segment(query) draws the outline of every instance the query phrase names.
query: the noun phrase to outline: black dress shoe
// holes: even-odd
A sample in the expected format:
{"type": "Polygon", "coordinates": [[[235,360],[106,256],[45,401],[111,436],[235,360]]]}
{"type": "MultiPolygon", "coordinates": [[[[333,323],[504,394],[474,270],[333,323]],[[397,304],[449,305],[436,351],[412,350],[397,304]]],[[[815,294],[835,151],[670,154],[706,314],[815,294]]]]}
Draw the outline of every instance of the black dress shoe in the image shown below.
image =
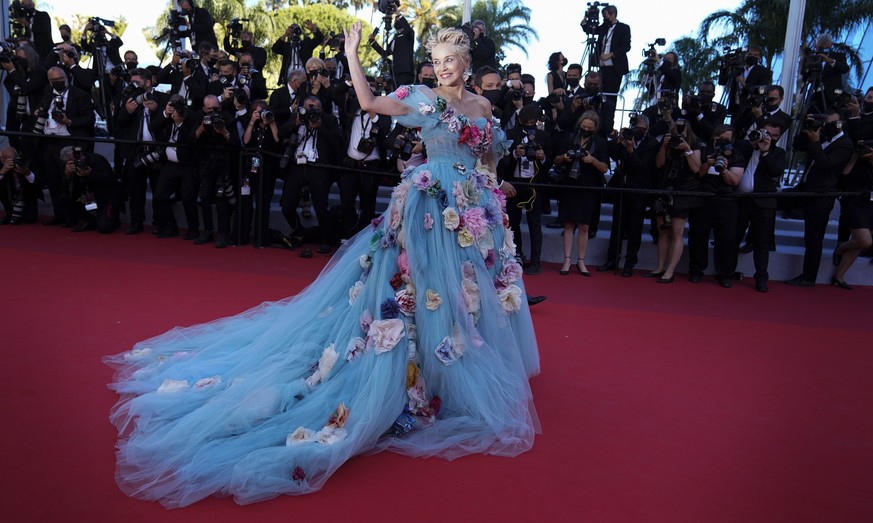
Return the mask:
{"type": "Polygon", "coordinates": [[[222,233],[218,233],[215,237],[215,247],[221,249],[226,248],[228,244],[227,235],[222,233]]]}
{"type": "Polygon", "coordinates": [[[90,224],[86,222],[78,225],[72,228],[70,232],[82,232],[90,230],[94,230],[96,229],[96,225],[92,224],[90,224]]]}
{"type": "Polygon", "coordinates": [[[789,285],[803,287],[812,288],[810,287],[815,287],[815,282],[810,281],[806,280],[801,276],[797,276],[797,277],[787,280],[784,283],[789,285]]]}
{"type": "Polygon", "coordinates": [[[5,225],[11,223],[11,218],[10,216],[6,216],[2,219],[0,219],[0,225],[5,225]]]}
{"type": "Polygon", "coordinates": [[[832,277],[831,282],[832,285],[840,288],[846,290],[853,290],[853,288],[843,280],[837,280],[836,277],[832,277]]]}
{"type": "Polygon", "coordinates": [[[309,248],[305,248],[301,250],[300,255],[301,258],[310,258],[314,257],[312,252],[309,248]]]}
{"type": "Polygon", "coordinates": [[[625,265],[622,271],[621,276],[624,277],[632,277],[633,275],[633,266],[631,266],[625,265]]]}
{"type": "Polygon", "coordinates": [[[160,234],[158,234],[158,238],[165,239],[179,236],[179,232],[178,228],[174,227],[168,227],[160,232],[160,234]]]}
{"type": "Polygon", "coordinates": [[[724,288],[730,288],[732,287],[732,283],[731,278],[725,277],[719,277],[718,280],[719,285],[724,288]]]}
{"type": "Polygon", "coordinates": [[[142,223],[132,223],[129,227],[125,232],[126,235],[131,235],[138,234],[142,232],[143,232],[144,228],[142,223]]]}
{"type": "Polygon", "coordinates": [[[539,262],[531,262],[524,270],[524,274],[529,275],[538,275],[541,271],[541,267],[539,262]]]}
{"type": "Polygon", "coordinates": [[[673,282],[675,278],[675,274],[668,278],[664,278],[663,276],[659,277],[655,280],[658,283],[671,283],[673,282]]]}
{"type": "Polygon", "coordinates": [[[545,296],[529,296],[528,295],[527,300],[529,306],[533,306],[538,304],[546,300],[548,298],[545,296]]]}
{"type": "Polygon", "coordinates": [[[325,254],[330,252],[331,251],[331,247],[330,245],[325,243],[320,245],[316,248],[316,252],[320,254],[325,254]]]}
{"type": "Polygon", "coordinates": [[[557,229],[562,229],[564,226],[563,222],[559,221],[557,219],[545,225],[546,228],[557,229]]]}
{"type": "Polygon", "coordinates": [[[213,241],[214,235],[213,231],[204,231],[195,239],[193,243],[197,245],[201,245],[209,243],[213,241]]]}
{"type": "Polygon", "coordinates": [[[183,238],[183,239],[187,241],[196,240],[200,237],[200,233],[198,229],[188,229],[186,233],[183,238]]]}
{"type": "Polygon", "coordinates": [[[767,279],[762,277],[755,277],[755,290],[759,292],[765,293],[769,291],[768,290],[767,279]]]}
{"type": "Polygon", "coordinates": [[[609,261],[596,268],[600,272],[611,272],[616,270],[618,265],[614,262],[609,261]]]}
{"type": "Polygon", "coordinates": [[[643,277],[650,278],[659,278],[664,275],[665,271],[660,271],[656,272],[648,272],[643,274],[643,277]]]}
{"type": "Polygon", "coordinates": [[[699,283],[702,279],[702,275],[698,273],[692,273],[694,274],[689,274],[688,279],[690,283],[699,283]]]}
{"type": "Polygon", "coordinates": [[[77,221],[79,220],[71,219],[67,219],[62,223],[62,227],[65,228],[72,228],[77,226],[79,222],[77,221]]]}
{"type": "Polygon", "coordinates": [[[49,226],[60,225],[64,223],[64,220],[58,217],[53,217],[52,219],[48,220],[42,222],[42,225],[49,226]]]}

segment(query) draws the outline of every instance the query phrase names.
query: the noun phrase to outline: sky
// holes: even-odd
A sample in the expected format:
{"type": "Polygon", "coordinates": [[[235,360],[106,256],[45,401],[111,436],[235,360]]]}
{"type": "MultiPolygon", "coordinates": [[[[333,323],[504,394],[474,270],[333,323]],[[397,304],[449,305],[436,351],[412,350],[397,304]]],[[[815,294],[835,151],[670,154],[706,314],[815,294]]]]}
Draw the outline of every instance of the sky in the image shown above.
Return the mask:
{"type": "MultiPolygon", "coordinates": [[[[561,51],[571,63],[581,61],[586,36],[579,25],[587,3],[581,0],[528,0],[523,3],[532,10],[531,24],[539,35],[539,41],[532,41],[527,47],[528,57],[521,50],[512,49],[507,52],[507,63],[516,62],[521,64],[524,71],[533,74],[537,79],[537,96],[545,96],[546,61],[552,52],[561,51]]],[[[661,36],[669,43],[683,36],[696,33],[697,26],[706,15],[720,9],[732,10],[739,4],[739,0],[682,1],[665,3],[648,0],[627,0],[614,2],[618,9],[618,19],[632,27],[632,49],[628,56],[631,68],[635,68],[643,59],[642,53],[645,46],[661,36]]],[[[63,19],[74,13],[110,18],[124,16],[130,24],[122,38],[125,43],[124,50],[131,49],[137,52],[142,64],[158,63],[142,35],[142,27],[153,25],[167,4],[167,0],[75,0],[52,0],[45,2],[37,0],[37,7],[63,19]]],[[[370,16],[362,11],[360,17],[369,20],[370,16]]],[[[633,99],[626,102],[632,106],[633,99]]]]}

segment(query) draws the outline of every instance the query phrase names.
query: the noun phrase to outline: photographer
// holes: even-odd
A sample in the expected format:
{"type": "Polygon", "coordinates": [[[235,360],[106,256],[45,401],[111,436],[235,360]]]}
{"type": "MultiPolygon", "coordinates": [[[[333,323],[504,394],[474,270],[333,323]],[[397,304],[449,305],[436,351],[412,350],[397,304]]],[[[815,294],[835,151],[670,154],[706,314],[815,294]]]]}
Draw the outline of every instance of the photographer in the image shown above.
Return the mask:
{"type": "Polygon", "coordinates": [[[306,96],[306,91],[308,88],[306,81],[306,71],[301,68],[290,70],[287,75],[288,81],[286,85],[273,91],[269,100],[269,109],[274,112],[278,125],[282,126],[290,120],[295,119],[299,105],[306,96]]]}
{"type": "Polygon", "coordinates": [[[164,239],[178,236],[179,232],[173,210],[174,194],[181,200],[187,223],[187,230],[184,240],[196,240],[199,236],[199,219],[197,207],[197,200],[199,185],[194,168],[194,152],[188,143],[192,133],[192,125],[185,100],[173,94],[162,111],[158,112],[152,120],[152,132],[157,141],[175,144],[167,146],[164,152],[165,161],[161,167],[157,185],[154,191],[155,205],[155,224],[159,231],[158,238],[164,239]]]}
{"type": "Polygon", "coordinates": [[[123,41],[116,35],[109,32],[106,27],[99,18],[91,18],[84,27],[81,38],[81,47],[83,51],[94,56],[100,54],[102,58],[106,74],[115,66],[123,63],[120,53],[120,49],[123,45],[123,41]]]}
{"type": "Polygon", "coordinates": [[[228,30],[225,34],[223,45],[225,51],[236,58],[240,63],[243,52],[251,55],[254,68],[261,72],[266,67],[267,59],[267,54],[266,49],[255,45],[252,31],[242,30],[242,25],[239,20],[235,19],[227,26],[228,30]],[[235,30],[239,30],[239,47],[235,47],[232,38],[232,34],[235,30]]]}
{"type": "Polygon", "coordinates": [[[303,25],[312,35],[303,37],[303,32],[299,25],[295,23],[288,27],[284,33],[273,45],[271,49],[273,54],[283,56],[278,85],[283,86],[288,82],[287,73],[298,68],[302,68],[308,59],[312,57],[314,50],[324,39],[324,35],[311,20],[306,20],[303,25]]]}
{"type": "MultiPolygon", "coordinates": [[[[121,143],[116,145],[124,164],[122,180],[126,186],[129,199],[129,215],[130,225],[125,234],[130,235],[141,233],[145,219],[145,207],[147,186],[151,188],[153,217],[157,215],[155,194],[158,180],[162,155],[158,148],[150,143],[156,141],[152,132],[152,121],[156,119],[161,107],[166,105],[167,99],[165,95],[154,90],[150,76],[145,69],[135,69],[131,74],[131,82],[122,94],[122,105],[115,116],[116,138],[137,143],[121,143]]],[[[161,233],[156,226],[154,233],[161,233]]]]}
{"type": "Polygon", "coordinates": [[[203,231],[193,242],[198,245],[206,244],[214,240],[217,248],[226,248],[231,225],[231,217],[238,189],[237,177],[230,167],[237,165],[228,163],[230,150],[238,148],[240,143],[233,112],[223,110],[218,97],[208,94],[203,101],[203,111],[195,115],[193,122],[200,122],[193,130],[191,141],[195,151],[194,163],[200,186],[198,199],[203,227],[203,231]],[[216,231],[213,220],[213,204],[217,209],[218,226],[216,231]]]}
{"type": "Polygon", "coordinates": [[[33,41],[33,45],[40,58],[45,58],[51,52],[53,45],[51,26],[51,18],[47,12],[36,10],[34,0],[13,0],[10,4],[10,18],[14,18],[16,23],[23,27],[27,36],[33,41]]]}
{"type": "Polygon", "coordinates": [[[23,223],[35,223],[38,217],[38,204],[37,200],[41,192],[36,180],[36,175],[30,170],[30,161],[26,157],[20,156],[14,148],[8,146],[0,150],[0,201],[5,211],[5,216],[0,220],[0,224],[6,224],[19,225],[23,223]]]}
{"type": "Polygon", "coordinates": [[[332,100],[329,91],[331,86],[328,72],[324,67],[324,63],[321,59],[313,57],[306,61],[306,67],[307,81],[302,90],[305,96],[314,96],[319,98],[321,102],[321,107],[326,108],[331,107],[332,100]]]}
{"type": "Polygon", "coordinates": [[[702,81],[698,88],[697,96],[690,95],[683,98],[683,105],[686,121],[690,122],[691,128],[695,135],[702,140],[709,141],[715,128],[723,124],[727,114],[727,108],[714,100],[715,84],[709,80],[702,81]]]}
{"type": "Polygon", "coordinates": [[[325,67],[330,73],[329,79],[333,82],[342,80],[348,73],[348,59],[345,53],[344,45],[345,43],[345,36],[342,32],[335,35],[332,32],[325,40],[319,56],[325,63],[325,67]],[[332,54],[332,56],[326,56],[328,49],[332,54]]]}
{"type": "Polygon", "coordinates": [[[339,153],[344,149],[343,136],[333,117],[323,113],[320,98],[309,95],[305,100],[295,119],[285,124],[281,130],[281,136],[289,138],[286,148],[290,147],[293,152],[293,157],[287,152],[284,156],[289,156],[290,171],[287,175],[281,201],[284,215],[292,228],[292,235],[299,237],[301,231],[296,209],[300,199],[302,186],[308,182],[311,192],[313,206],[318,220],[321,243],[317,249],[318,254],[330,252],[332,244],[338,244],[337,231],[334,230],[328,211],[328,200],[330,189],[336,178],[332,170],[320,168],[323,165],[335,165],[340,161],[339,153]]]}
{"type": "MultiPolygon", "coordinates": [[[[701,164],[702,145],[684,120],[678,119],[663,137],[655,159],[655,189],[695,192],[701,190],[700,178],[698,174],[701,164]]],[[[672,283],[675,278],[675,270],[682,256],[684,245],[683,237],[685,226],[691,212],[703,204],[699,197],[665,195],[656,197],[652,206],[658,231],[658,260],[656,270],[643,276],[656,278],[657,283],[672,283]]]]}
{"type": "Polygon", "coordinates": [[[677,54],[671,51],[664,54],[662,58],[661,63],[658,69],[661,74],[659,81],[660,90],[669,90],[678,93],[682,86],[682,75],[677,54]]]}
{"type": "Polygon", "coordinates": [[[386,137],[382,144],[388,160],[388,168],[390,172],[401,173],[408,169],[422,164],[427,161],[426,151],[419,133],[419,129],[410,128],[397,124],[386,137]]]}
{"type": "Polygon", "coordinates": [[[805,80],[814,80],[813,76],[817,73],[819,82],[815,85],[816,89],[809,110],[809,114],[824,113],[828,110],[836,107],[838,91],[843,89],[843,76],[850,71],[845,53],[833,51],[833,41],[831,36],[827,34],[821,34],[816,41],[814,49],[807,50],[808,60],[814,60],[816,66],[805,80]]]}
{"type": "Polygon", "coordinates": [[[557,127],[563,131],[571,130],[583,113],[590,111],[597,113],[600,118],[600,136],[606,138],[611,134],[614,123],[613,119],[615,108],[614,102],[608,97],[602,95],[602,75],[595,71],[590,71],[585,75],[582,94],[578,90],[574,90],[575,95],[566,102],[556,123],[557,127]]]}
{"type": "Polygon", "coordinates": [[[75,49],[78,55],[81,56],[83,52],[81,46],[76,43],[72,41],[72,31],[69,25],[63,24],[58,26],[58,30],[61,37],[61,42],[54,44],[54,48],[59,48],[65,44],[70,46],[75,49]]]}
{"type": "MultiPolygon", "coordinates": [[[[613,4],[602,8],[603,24],[597,28],[597,50],[599,71],[602,76],[602,88],[605,93],[619,93],[623,77],[629,70],[627,54],[630,50],[631,42],[631,31],[628,25],[617,21],[617,8],[613,4]]],[[[614,118],[614,104],[610,113],[600,113],[603,117],[611,123],[614,118]]],[[[615,103],[617,97],[611,94],[610,99],[615,103]]],[[[610,124],[609,133],[613,129],[610,124]]]]}
{"type": "MultiPolygon", "coordinates": [[[[604,174],[609,170],[609,159],[607,142],[597,134],[599,118],[595,112],[589,111],[583,114],[574,130],[572,137],[558,146],[553,167],[560,184],[581,187],[602,187],[604,183],[604,174]]],[[[569,273],[574,234],[578,227],[577,249],[578,257],[576,266],[582,276],[591,276],[585,264],[588,239],[589,226],[599,214],[598,198],[595,192],[581,189],[563,191],[560,197],[558,219],[564,224],[563,241],[564,262],[559,274],[565,275],[569,273]]]]}
{"type": "Polygon", "coordinates": [[[229,60],[226,60],[219,63],[219,75],[218,79],[209,83],[207,89],[207,94],[217,96],[222,106],[222,110],[229,111],[235,110],[234,103],[234,98],[249,99],[250,91],[247,80],[240,81],[236,63],[229,60]]]}
{"type": "MultiPolygon", "coordinates": [[[[618,165],[609,186],[639,189],[652,189],[654,163],[660,146],[657,140],[649,135],[649,119],[641,114],[630,118],[630,127],[621,130],[614,141],[610,142],[610,155],[618,165]]],[[[601,271],[615,271],[618,265],[623,237],[627,236],[627,246],[622,276],[631,277],[638,260],[646,208],[649,202],[649,196],[633,193],[622,193],[612,197],[614,203],[612,225],[605,263],[597,269],[601,271]]]]}
{"type": "Polygon", "coordinates": [[[76,49],[70,44],[62,43],[51,51],[46,62],[50,66],[58,66],[63,67],[69,80],[70,86],[78,88],[82,90],[90,95],[92,89],[95,81],[94,74],[92,69],[84,69],[79,65],[80,57],[76,49]]]}
{"type": "MultiPolygon", "coordinates": [[[[254,246],[258,248],[266,247],[270,245],[269,224],[269,214],[277,177],[280,173],[277,160],[273,155],[281,152],[279,129],[275,113],[268,108],[267,103],[260,99],[251,104],[251,117],[243,134],[242,143],[244,147],[272,154],[257,155],[249,158],[250,173],[244,177],[242,184],[251,188],[255,205],[254,246]]],[[[246,234],[244,229],[241,234],[246,234]]]]}
{"type": "Polygon", "coordinates": [[[719,83],[723,85],[730,83],[730,96],[728,110],[732,115],[742,113],[746,108],[746,102],[754,87],[759,86],[769,86],[772,82],[772,71],[760,63],[763,52],[759,46],[750,45],[745,55],[745,64],[736,76],[729,81],[723,76],[736,72],[733,70],[727,71],[723,69],[720,78],[719,83]]]}
{"type": "Polygon", "coordinates": [[[542,247],[541,206],[538,196],[538,190],[528,185],[545,179],[550,167],[551,149],[550,139],[547,133],[536,126],[544,116],[542,110],[535,104],[524,106],[519,113],[519,125],[507,132],[507,139],[512,140],[511,155],[504,156],[497,164],[497,173],[499,178],[514,185],[517,193],[507,200],[506,210],[513,233],[517,251],[516,256],[520,259],[524,259],[522,235],[520,226],[523,209],[526,213],[531,244],[529,263],[525,270],[525,274],[534,275],[539,273],[542,247]]]}
{"type": "Polygon", "coordinates": [[[873,187],[873,130],[873,88],[868,88],[863,101],[856,100],[849,104],[850,115],[847,127],[850,137],[856,145],[856,155],[843,171],[840,185],[843,190],[866,192],[861,196],[844,196],[840,198],[840,224],[850,231],[850,238],[838,246],[834,253],[835,270],[831,283],[844,289],[852,289],[844,280],[846,273],[861,253],[873,246],[873,202],[868,195],[873,187]]]}
{"type": "Polygon", "coordinates": [[[45,183],[51,195],[54,217],[49,223],[60,223],[67,227],[75,225],[70,206],[70,195],[63,181],[64,164],[60,162],[59,153],[63,147],[76,144],[68,137],[93,137],[95,133],[95,117],[93,105],[89,95],[82,91],[68,86],[65,71],[60,67],[54,67],[48,70],[49,84],[35,114],[38,119],[35,129],[38,133],[42,124],[42,132],[48,136],[63,136],[69,138],[40,140],[40,152],[46,163],[42,172],[45,183]]]}
{"type": "MultiPolygon", "coordinates": [[[[0,65],[7,73],[3,81],[9,96],[9,102],[6,115],[6,130],[20,132],[31,132],[36,121],[34,113],[38,108],[48,82],[46,70],[42,68],[36,51],[31,45],[16,48],[14,53],[8,49],[3,49],[0,53],[0,65]]],[[[36,142],[31,139],[15,137],[9,137],[10,143],[28,157],[36,157],[36,142]]]]}
{"type": "Polygon", "coordinates": [[[534,104],[535,94],[535,78],[531,75],[523,74],[520,81],[521,85],[521,89],[511,89],[509,92],[509,103],[503,111],[503,116],[502,123],[507,131],[513,129],[517,124],[517,119],[519,113],[523,106],[534,104]]]}
{"type": "Polygon", "coordinates": [[[780,108],[784,95],[784,89],[778,85],[772,85],[765,88],[760,88],[748,98],[745,111],[737,117],[736,128],[740,130],[739,136],[747,136],[752,130],[762,129],[767,122],[774,122],[783,129],[788,129],[791,123],[791,117],[780,108]]]}
{"type": "Polygon", "coordinates": [[[830,111],[823,120],[820,115],[810,116],[804,121],[803,128],[794,139],[793,147],[797,151],[806,151],[807,161],[799,190],[822,193],[822,197],[811,197],[801,202],[804,222],[804,254],[802,274],[785,282],[786,284],[805,287],[814,287],[820,266],[824,238],[830,215],[836,199],[826,194],[837,189],[838,181],[849,163],[854,153],[853,144],[843,130],[843,122],[838,111],[830,111]]]}
{"type": "Polygon", "coordinates": [[[342,127],[348,130],[345,138],[348,144],[345,157],[341,160],[345,167],[358,170],[357,172],[344,171],[339,174],[339,184],[342,215],[342,230],[340,234],[341,239],[348,239],[372,221],[376,216],[376,203],[380,176],[374,172],[382,170],[384,154],[381,147],[391,128],[391,117],[361,110],[354,89],[350,89],[347,95],[344,114],[348,115],[342,127]],[[360,197],[360,219],[355,209],[355,202],[360,197]]]}
{"type": "Polygon", "coordinates": [[[747,163],[746,157],[734,147],[733,128],[723,124],[713,131],[713,138],[706,150],[706,155],[697,174],[701,177],[701,187],[703,191],[712,193],[714,196],[705,199],[704,205],[691,211],[689,223],[689,281],[695,283],[700,282],[708,264],[710,235],[714,235],[714,252],[713,259],[718,283],[725,288],[731,288],[736,265],[738,242],[736,238],[738,211],[738,203],[736,197],[731,197],[743,176],[747,163]]]}
{"type": "Polygon", "coordinates": [[[496,50],[496,46],[493,40],[487,34],[487,30],[485,22],[481,20],[476,20],[472,23],[471,30],[471,66],[473,71],[477,71],[484,66],[488,66],[497,69],[496,50]]]}
{"type": "Polygon", "coordinates": [[[99,233],[108,234],[114,232],[120,226],[119,213],[122,203],[120,196],[120,186],[108,161],[101,155],[84,151],[81,147],[67,146],[60,150],[59,158],[64,167],[65,184],[73,200],[72,215],[74,220],[84,222],[71,229],[73,233],[96,229],[99,233]]]}
{"type": "Polygon", "coordinates": [[[214,22],[211,14],[204,8],[196,6],[194,0],[178,0],[178,7],[187,14],[190,20],[190,25],[192,33],[192,47],[197,47],[202,43],[207,42],[217,47],[218,43],[214,30],[214,22]]]}
{"type": "MultiPolygon", "coordinates": [[[[779,120],[773,120],[764,124],[762,128],[751,131],[749,139],[737,142],[737,150],[745,157],[749,159],[742,178],[738,186],[738,193],[777,193],[787,164],[786,152],[776,145],[784,131],[779,120]]],[[[777,202],[775,198],[753,197],[754,198],[739,198],[736,240],[737,246],[749,227],[748,241],[752,247],[755,270],[755,289],[760,292],[767,292],[769,255],[774,234],[777,202]]]]}
{"type": "MultiPolygon", "coordinates": [[[[393,25],[395,32],[393,39],[389,43],[386,50],[376,41],[376,32],[370,33],[368,44],[384,59],[390,61],[393,78],[395,86],[413,84],[415,77],[413,51],[415,43],[415,33],[406,18],[400,14],[396,14],[393,25]]],[[[388,90],[393,90],[393,86],[388,90]]]]}
{"type": "Polygon", "coordinates": [[[218,72],[217,68],[218,64],[221,60],[221,52],[217,47],[208,42],[204,42],[198,46],[199,62],[198,66],[195,70],[194,74],[199,76],[198,81],[207,85],[218,78],[218,72]]]}
{"type": "Polygon", "coordinates": [[[164,67],[158,77],[159,84],[170,84],[169,94],[178,95],[187,101],[191,101],[191,108],[194,112],[199,109],[208,87],[208,78],[197,60],[193,59],[190,51],[174,51],[171,61],[168,65],[164,67]]]}
{"type": "Polygon", "coordinates": [[[677,93],[665,90],[658,93],[657,102],[645,109],[642,114],[648,117],[650,122],[650,133],[656,136],[662,136],[670,131],[674,126],[676,121],[680,119],[687,121],[683,115],[683,111],[678,107],[677,93]]]}
{"type": "Polygon", "coordinates": [[[246,84],[249,88],[249,98],[254,100],[263,99],[267,99],[269,95],[266,85],[266,81],[262,74],[260,69],[256,68],[251,54],[244,52],[240,54],[239,65],[239,72],[238,83],[242,83],[244,78],[246,84]]]}

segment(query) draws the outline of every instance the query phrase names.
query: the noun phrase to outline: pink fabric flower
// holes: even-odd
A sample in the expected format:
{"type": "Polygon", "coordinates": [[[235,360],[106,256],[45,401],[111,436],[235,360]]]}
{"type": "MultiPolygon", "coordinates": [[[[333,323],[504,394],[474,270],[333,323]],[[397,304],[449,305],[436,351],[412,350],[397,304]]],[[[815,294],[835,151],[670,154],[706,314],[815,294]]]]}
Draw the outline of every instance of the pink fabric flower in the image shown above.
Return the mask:
{"type": "Polygon", "coordinates": [[[394,93],[397,98],[397,99],[402,100],[406,98],[409,94],[409,87],[404,85],[397,88],[394,93]]]}
{"type": "Polygon", "coordinates": [[[425,230],[431,230],[433,226],[434,222],[434,221],[430,213],[425,213],[424,218],[424,226],[425,230]]]}
{"type": "Polygon", "coordinates": [[[415,314],[416,306],[416,300],[415,293],[411,292],[407,289],[401,289],[395,293],[395,299],[397,302],[402,313],[407,316],[412,316],[415,314]]]}
{"type": "Polygon", "coordinates": [[[406,250],[402,250],[397,259],[397,264],[401,274],[406,275],[410,275],[408,255],[406,250]]]}
{"type": "Polygon", "coordinates": [[[431,174],[429,170],[423,169],[416,173],[413,177],[413,183],[417,189],[422,190],[427,190],[431,183],[431,174]]]}
{"type": "Polygon", "coordinates": [[[460,182],[453,182],[452,194],[455,199],[456,205],[461,208],[469,206],[469,201],[465,192],[464,187],[460,182]]]}
{"type": "Polygon", "coordinates": [[[371,323],[368,335],[373,343],[377,354],[392,350],[402,338],[404,331],[404,324],[403,320],[396,318],[385,320],[376,320],[371,323]]]}
{"type": "Polygon", "coordinates": [[[477,239],[481,237],[488,229],[488,223],[486,217],[485,219],[484,210],[480,207],[474,207],[467,210],[464,214],[464,219],[465,227],[472,236],[477,239]]]}
{"type": "Polygon", "coordinates": [[[522,275],[522,266],[513,260],[508,260],[503,266],[499,278],[508,285],[520,279],[522,275]]]}
{"type": "Polygon", "coordinates": [[[468,260],[461,264],[461,273],[463,278],[474,280],[476,279],[476,274],[475,269],[472,262],[468,260]]]}

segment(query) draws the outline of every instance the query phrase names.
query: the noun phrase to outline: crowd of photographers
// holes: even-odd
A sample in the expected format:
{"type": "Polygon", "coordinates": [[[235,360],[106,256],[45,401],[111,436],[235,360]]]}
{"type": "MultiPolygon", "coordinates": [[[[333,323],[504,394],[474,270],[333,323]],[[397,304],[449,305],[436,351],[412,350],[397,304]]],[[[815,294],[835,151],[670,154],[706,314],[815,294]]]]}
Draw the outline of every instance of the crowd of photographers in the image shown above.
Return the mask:
{"type": "MultiPolygon", "coordinates": [[[[6,211],[3,223],[34,223],[43,186],[49,189],[54,215],[44,223],[108,233],[119,229],[123,212],[129,236],[145,232],[147,193],[151,190],[152,232],[162,239],[180,235],[173,206],[180,202],[188,226],[184,238],[198,244],[315,246],[318,253],[327,253],[376,217],[378,186],[396,182],[396,173],[427,160],[416,130],[393,124],[390,117],[361,111],[348,78],[341,34],[325,33],[311,22],[290,26],[268,51],[283,58],[278,87],[268,87],[262,72],[269,54],[239,20],[232,20],[220,49],[209,13],[189,0],[181,0],[164,34],[174,50],[167,66],[142,68],[103,19],[91,19],[80,42],[71,42],[69,26],[59,27],[63,42],[46,44],[43,19],[30,0],[13,3],[20,35],[0,53],[8,96],[7,131],[20,131],[0,153],[0,200],[6,211]],[[97,116],[116,140],[112,162],[93,151],[97,116]],[[279,207],[291,234],[283,235],[268,226],[278,179],[283,181],[279,207]],[[183,36],[193,42],[196,52],[184,51],[176,44],[183,36]],[[318,227],[304,226],[310,212],[316,215],[318,227]],[[331,191],[338,193],[340,206],[329,206],[331,191]],[[82,53],[92,54],[89,68],[82,68],[82,53]]],[[[466,27],[473,43],[471,90],[487,98],[512,143],[511,153],[497,164],[497,173],[508,199],[507,212],[527,275],[541,272],[542,227],[563,228],[564,259],[559,273],[591,276],[586,260],[588,239],[597,233],[602,203],[614,205],[607,259],[597,261],[598,269],[633,276],[648,217],[658,253],[657,269],[645,274],[661,283],[673,282],[688,223],[689,281],[699,282],[708,266],[710,239],[714,239],[714,268],[718,284],[730,288],[740,252],[753,252],[756,290],[766,292],[777,208],[798,214],[804,221],[805,255],[802,274],[788,283],[811,287],[817,278],[825,231],[838,189],[870,193],[873,152],[873,89],[852,95],[841,91],[847,61],[824,35],[806,56],[804,73],[812,84],[808,111],[796,123],[780,109],[785,91],[773,82],[757,47],[726,54],[721,76],[679,96],[682,75],[677,54],[646,51],[653,74],[650,105],[615,130],[616,91],[629,69],[630,28],[619,21],[616,6],[595,7],[585,22],[595,41],[588,70],[555,52],[548,60],[547,95],[537,98],[535,78],[515,63],[498,70],[495,46],[481,20],[466,27]],[[826,194],[814,197],[776,198],[792,154],[805,152],[805,167],[795,190],[826,194]],[[715,100],[716,82],[726,87],[725,105],[715,100]],[[522,245],[521,218],[526,219],[531,242],[522,245]],[[542,222],[557,202],[557,218],[542,222]],[[663,190],[688,191],[694,194],[663,194],[663,190]],[[800,128],[787,145],[791,127],[800,128]],[[599,192],[605,186],[626,191],[599,192]]],[[[437,73],[431,63],[413,64],[413,29],[401,15],[388,18],[392,40],[369,39],[388,66],[370,82],[374,94],[386,94],[402,83],[436,84],[437,73]]],[[[870,247],[873,207],[868,196],[842,197],[840,243],[835,253],[834,285],[850,289],[843,276],[860,252],[870,247]]]]}

